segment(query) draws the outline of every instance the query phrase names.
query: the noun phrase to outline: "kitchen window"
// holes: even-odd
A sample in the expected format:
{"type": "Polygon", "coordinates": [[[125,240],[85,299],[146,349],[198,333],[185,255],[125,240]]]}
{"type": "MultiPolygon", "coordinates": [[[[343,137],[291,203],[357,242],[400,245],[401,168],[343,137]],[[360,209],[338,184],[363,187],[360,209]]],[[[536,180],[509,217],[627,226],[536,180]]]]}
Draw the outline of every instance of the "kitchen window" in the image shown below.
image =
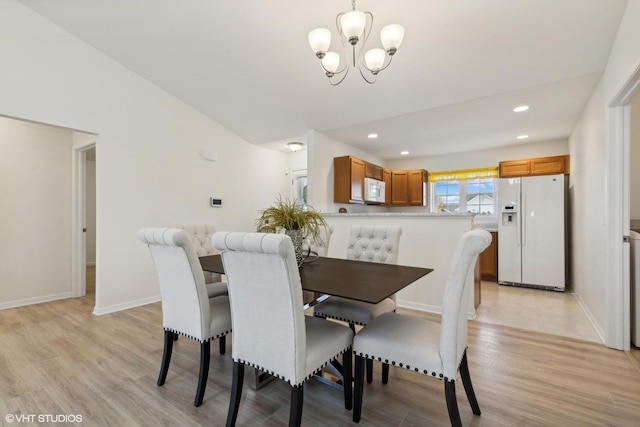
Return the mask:
{"type": "Polygon", "coordinates": [[[429,182],[431,198],[431,211],[436,213],[445,212],[459,213],[468,212],[486,216],[496,216],[497,202],[497,183],[498,171],[497,167],[438,172],[429,172],[429,182]]]}

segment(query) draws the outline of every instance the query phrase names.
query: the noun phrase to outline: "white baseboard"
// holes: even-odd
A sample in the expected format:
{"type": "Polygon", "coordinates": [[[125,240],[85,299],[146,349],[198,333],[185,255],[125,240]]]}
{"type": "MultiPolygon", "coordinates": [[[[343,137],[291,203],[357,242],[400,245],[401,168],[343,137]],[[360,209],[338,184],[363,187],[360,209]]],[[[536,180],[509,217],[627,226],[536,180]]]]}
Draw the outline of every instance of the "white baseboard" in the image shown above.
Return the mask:
{"type": "Polygon", "coordinates": [[[114,305],[105,307],[99,307],[95,306],[93,313],[95,315],[102,315],[116,312],[128,309],[146,305],[157,302],[161,300],[160,295],[156,296],[142,299],[114,305]]]}
{"type": "Polygon", "coordinates": [[[72,297],[72,292],[64,292],[64,293],[42,296],[24,299],[0,303],[0,310],[8,309],[42,303],[49,302],[72,297]]]}
{"type": "Polygon", "coordinates": [[[577,300],[579,304],[586,316],[589,321],[594,328],[602,343],[604,344],[605,342],[603,329],[595,319],[595,318],[584,302],[581,297],[579,293],[572,292],[572,294],[577,300]]]}

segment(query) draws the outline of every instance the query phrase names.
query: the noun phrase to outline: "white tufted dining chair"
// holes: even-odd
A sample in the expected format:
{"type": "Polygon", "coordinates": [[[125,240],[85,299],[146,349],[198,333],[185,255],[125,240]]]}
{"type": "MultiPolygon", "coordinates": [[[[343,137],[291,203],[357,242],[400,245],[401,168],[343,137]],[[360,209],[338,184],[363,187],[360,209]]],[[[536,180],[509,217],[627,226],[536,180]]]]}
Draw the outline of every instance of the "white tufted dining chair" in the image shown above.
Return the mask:
{"type": "Polygon", "coordinates": [[[472,274],[478,256],[491,242],[491,234],[484,230],[477,229],[465,233],[460,239],[452,261],[442,303],[442,314],[440,323],[397,313],[386,313],[374,319],[354,337],[355,369],[355,391],[353,421],[358,423],[361,417],[363,390],[363,360],[378,360],[440,380],[444,381],[445,396],[451,424],[457,427],[462,425],[456,399],[455,385],[458,370],[473,413],[477,415],[481,413],[472,385],[467,363],[467,312],[470,292],[472,288],[467,279],[468,275],[472,274]]]}
{"type": "MultiPolygon", "coordinates": [[[[399,242],[403,229],[399,226],[369,225],[352,225],[347,251],[347,259],[390,264],[396,264],[398,259],[399,242]]],[[[355,335],[355,325],[364,326],[380,314],[396,311],[396,298],[395,294],[377,304],[373,304],[339,297],[333,297],[314,307],[314,316],[329,318],[347,322],[355,335]]],[[[367,382],[372,382],[373,361],[367,361],[367,382]]],[[[382,376],[383,383],[387,383],[389,366],[383,363],[382,376]]]]}
{"type": "Polygon", "coordinates": [[[164,335],[164,347],[160,372],[157,382],[158,386],[162,386],[166,379],[173,349],[174,339],[177,335],[183,335],[200,342],[200,366],[197,390],[194,403],[196,407],[202,404],[208,376],[210,357],[210,340],[219,339],[220,355],[225,353],[225,336],[231,332],[231,319],[228,295],[208,298],[202,269],[190,238],[184,230],[173,228],[144,228],[138,231],[138,238],[147,245],[152,256],[158,276],[160,287],[164,335]]]}
{"type": "MultiPolygon", "coordinates": [[[[214,255],[218,253],[213,246],[210,239],[215,232],[215,226],[208,224],[182,224],[180,225],[172,226],[172,228],[178,228],[184,230],[187,234],[192,242],[197,256],[200,257],[208,255],[214,255]]],[[[227,284],[222,279],[222,275],[212,272],[204,271],[205,282],[207,290],[207,293],[210,298],[222,295],[227,295],[227,284]]]]}
{"type": "Polygon", "coordinates": [[[328,363],[342,354],[344,369],[344,396],[346,409],[352,408],[351,364],[351,346],[353,335],[347,326],[304,315],[301,282],[291,239],[287,235],[267,233],[218,232],[213,237],[213,245],[221,251],[222,259],[229,286],[233,331],[232,339],[233,383],[226,426],[235,425],[240,403],[245,365],[257,368],[289,383],[291,388],[290,426],[299,426],[301,422],[303,402],[303,384],[328,363]]]}

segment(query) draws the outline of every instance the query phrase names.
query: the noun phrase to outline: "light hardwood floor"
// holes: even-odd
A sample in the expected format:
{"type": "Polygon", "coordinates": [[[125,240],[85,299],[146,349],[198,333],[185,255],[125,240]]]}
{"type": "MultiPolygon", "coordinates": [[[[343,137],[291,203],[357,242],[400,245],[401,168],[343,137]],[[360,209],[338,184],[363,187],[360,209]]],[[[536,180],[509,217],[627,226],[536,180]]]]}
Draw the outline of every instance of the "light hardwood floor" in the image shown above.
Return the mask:
{"type": "MultiPolygon", "coordinates": [[[[162,350],[161,308],[159,303],[102,316],[93,316],[93,297],[84,297],[0,311],[0,410],[4,426],[6,414],[82,414],[84,426],[222,426],[227,412],[232,366],[230,342],[227,354],[221,357],[213,344],[209,378],[203,405],[195,409],[193,401],[197,380],[199,345],[183,337],[175,343],[172,362],[165,386],[159,388],[156,383],[162,350]]],[[[635,426],[640,421],[640,370],[629,353],[608,349],[601,344],[497,325],[471,321],[469,325],[469,365],[482,416],[473,416],[460,386],[458,400],[463,424],[468,426],[635,426]]],[[[391,368],[389,384],[381,385],[379,367],[376,363],[376,382],[365,386],[362,426],[449,426],[442,382],[398,368],[391,368]]],[[[276,426],[287,425],[290,389],[284,383],[273,381],[257,392],[245,385],[238,422],[239,426],[276,426]]],[[[351,412],[344,410],[341,392],[311,380],[305,388],[303,426],[352,426],[351,412]]],[[[425,316],[404,310],[408,314],[425,316]]]]}
{"type": "Polygon", "coordinates": [[[494,282],[482,281],[481,296],[481,302],[476,311],[476,320],[480,322],[513,327],[601,343],[602,341],[580,305],[575,295],[570,291],[560,292],[529,288],[500,285],[494,282]]]}

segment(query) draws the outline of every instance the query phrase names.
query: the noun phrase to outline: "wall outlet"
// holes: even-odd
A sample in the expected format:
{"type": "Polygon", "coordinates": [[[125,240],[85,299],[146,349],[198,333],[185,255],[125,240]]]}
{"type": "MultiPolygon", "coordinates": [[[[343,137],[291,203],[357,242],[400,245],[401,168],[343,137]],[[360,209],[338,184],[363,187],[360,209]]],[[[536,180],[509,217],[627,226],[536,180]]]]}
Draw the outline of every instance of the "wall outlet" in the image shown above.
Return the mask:
{"type": "Polygon", "coordinates": [[[210,200],[210,206],[213,207],[222,207],[223,205],[222,199],[218,199],[211,197],[210,200]]]}

